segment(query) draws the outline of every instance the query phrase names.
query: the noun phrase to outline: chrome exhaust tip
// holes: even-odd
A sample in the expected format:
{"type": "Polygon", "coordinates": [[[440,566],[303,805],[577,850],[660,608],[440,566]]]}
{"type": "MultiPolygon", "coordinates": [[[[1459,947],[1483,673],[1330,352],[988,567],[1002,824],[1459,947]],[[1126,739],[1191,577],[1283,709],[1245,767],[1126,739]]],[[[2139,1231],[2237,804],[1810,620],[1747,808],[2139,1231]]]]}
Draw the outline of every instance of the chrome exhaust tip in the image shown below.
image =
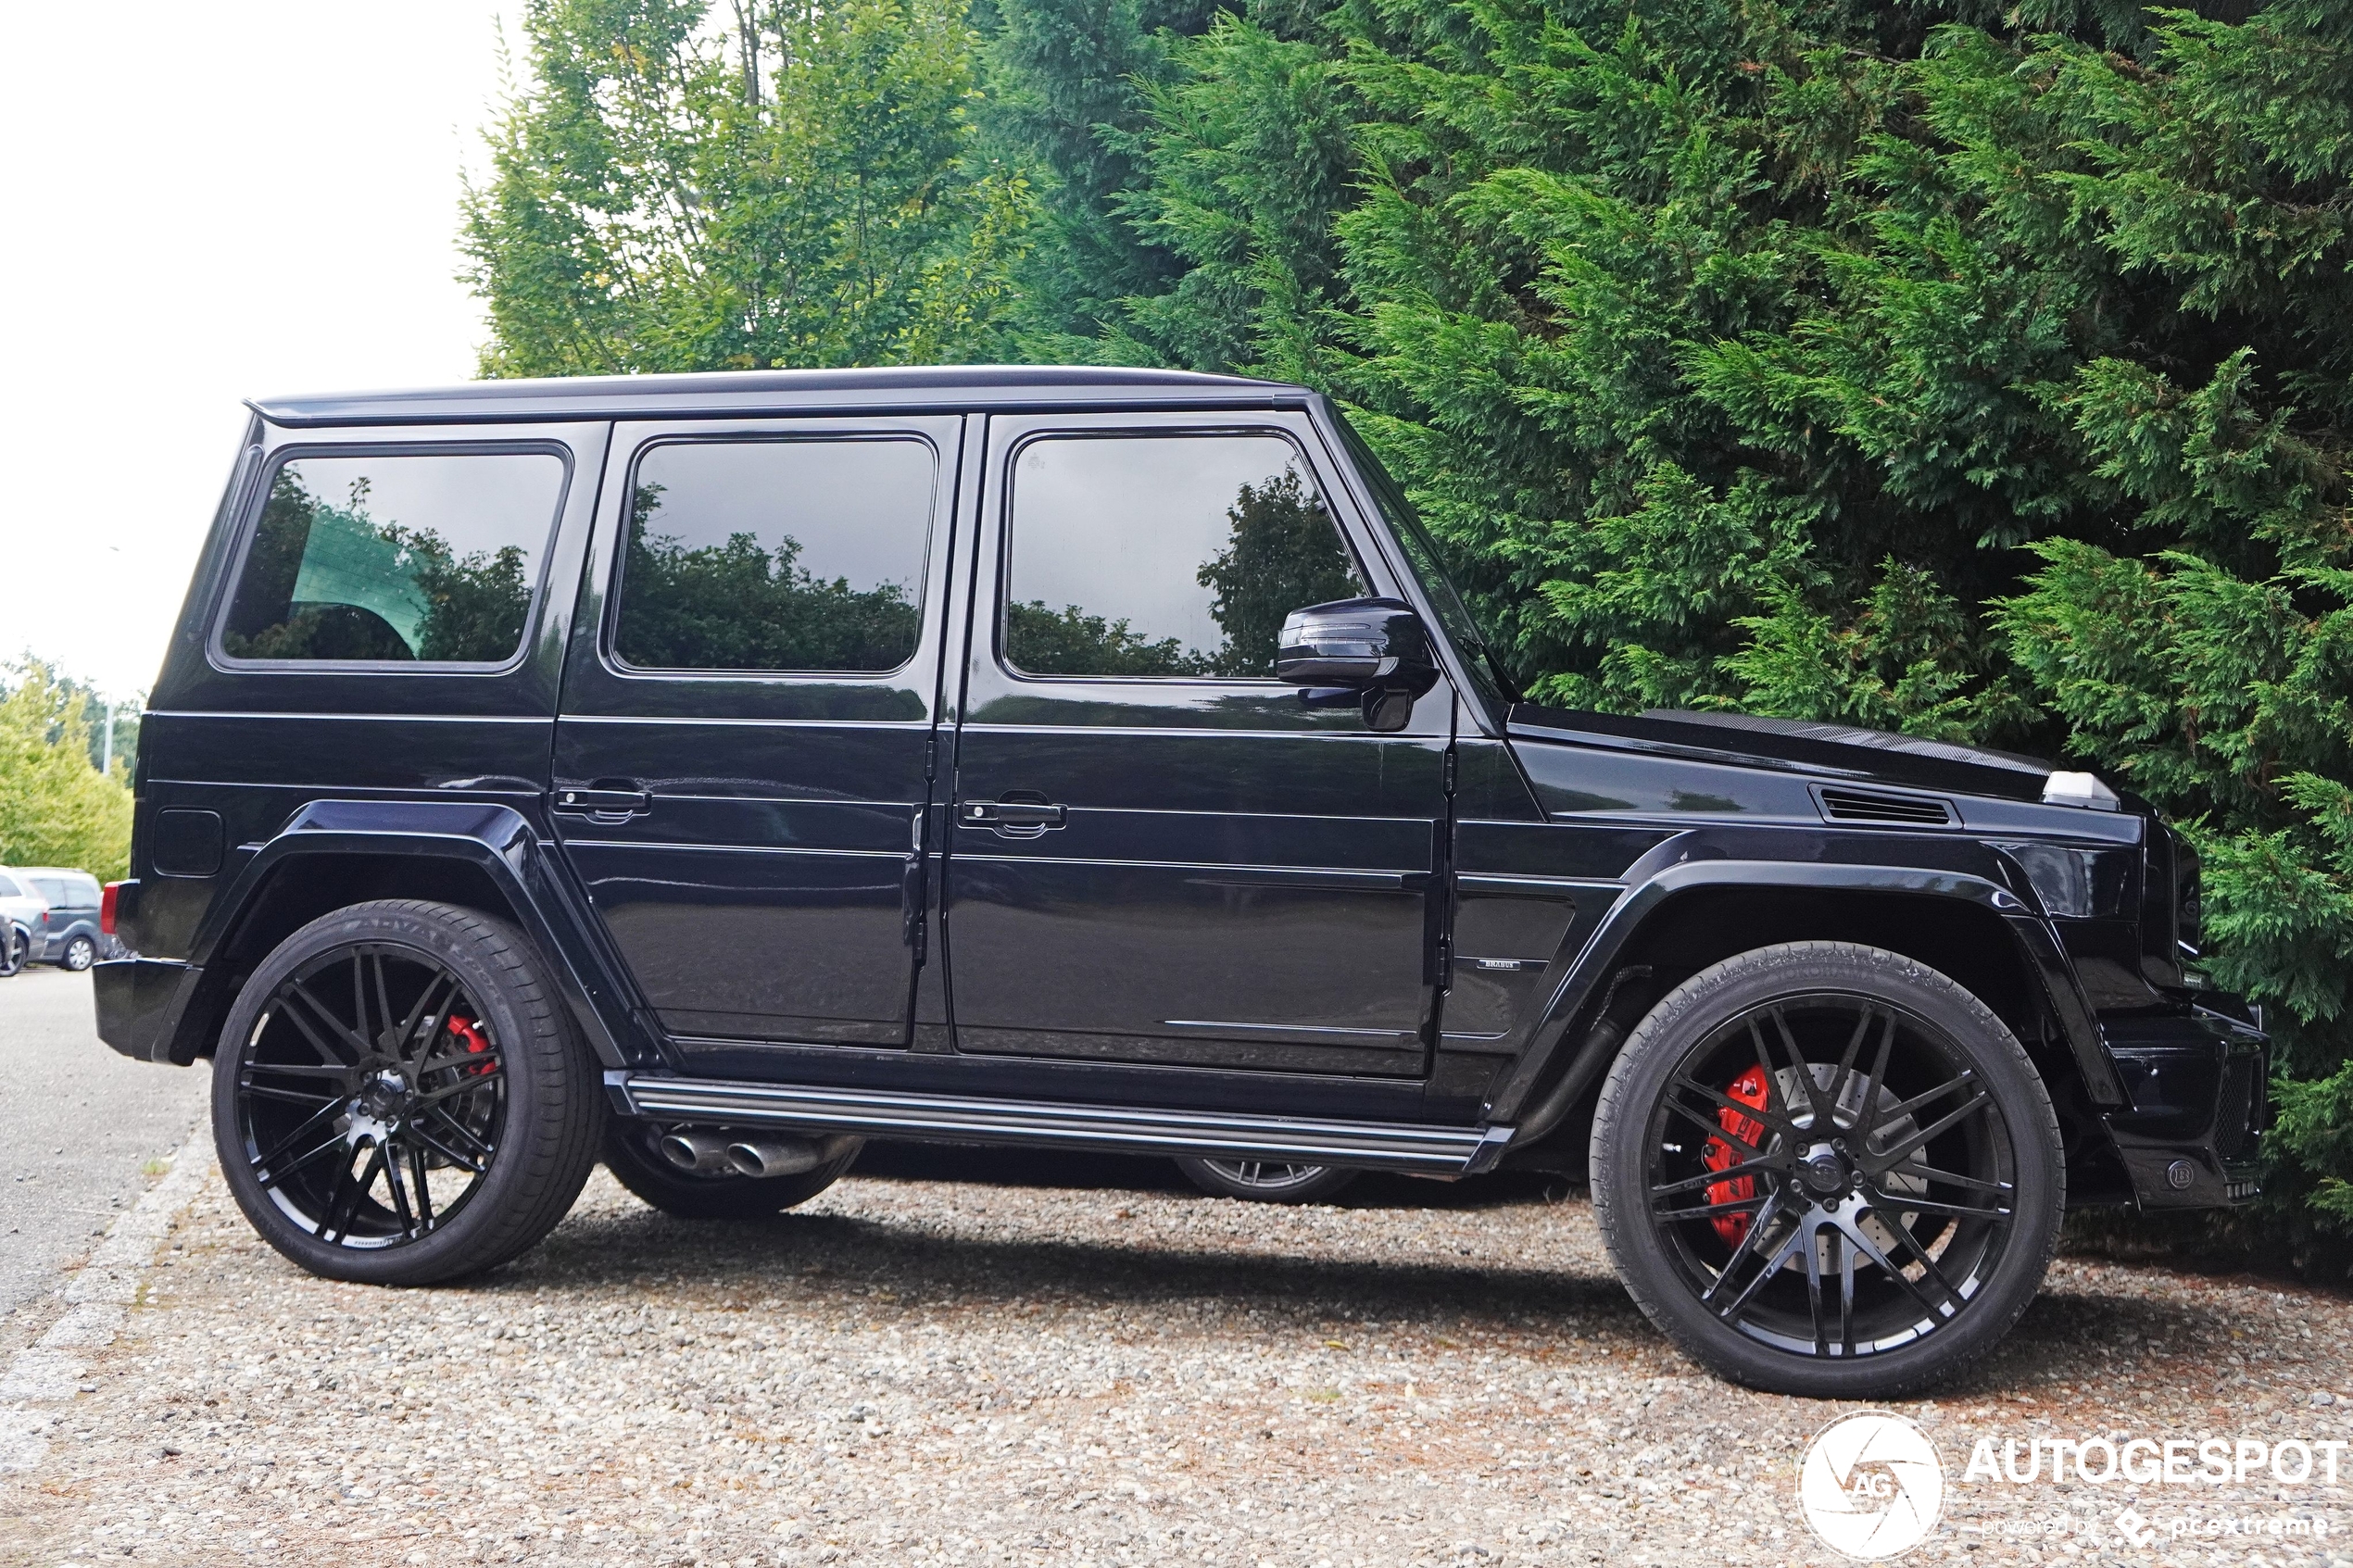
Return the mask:
{"type": "Polygon", "coordinates": [[[746,1177],[769,1178],[805,1173],[823,1163],[827,1154],[826,1144],[812,1139],[764,1139],[730,1142],[724,1150],[734,1172],[746,1177]]]}
{"type": "Polygon", "coordinates": [[[724,1136],[709,1133],[681,1132],[665,1135],[658,1143],[658,1150],[667,1161],[680,1170],[704,1175],[720,1175],[733,1173],[736,1168],[730,1158],[727,1140],[724,1136]]]}

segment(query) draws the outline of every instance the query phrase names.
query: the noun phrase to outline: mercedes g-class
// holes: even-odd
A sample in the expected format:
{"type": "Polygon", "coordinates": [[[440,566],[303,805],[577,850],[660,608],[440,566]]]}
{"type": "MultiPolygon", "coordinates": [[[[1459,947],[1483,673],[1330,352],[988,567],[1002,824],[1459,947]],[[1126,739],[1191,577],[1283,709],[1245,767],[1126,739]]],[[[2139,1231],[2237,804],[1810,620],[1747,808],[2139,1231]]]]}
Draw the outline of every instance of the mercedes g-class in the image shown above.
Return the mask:
{"type": "Polygon", "coordinates": [[[1587,1180],[1610,1258],[1648,1316],[1699,1362],[1750,1385],[1829,1398],[1886,1395],[1941,1377],[2001,1337],[2040,1286],[2066,1206],[2221,1207],[2251,1198],[2268,1050],[2258,1012],[2199,982],[2196,858],[2143,801],[2044,761],[1887,734],[1704,711],[1614,716],[1529,704],[1488,651],[1404,497],[1327,399],[1294,385],[1151,370],[964,368],[531,381],[258,402],[143,724],[132,878],[107,890],[107,922],[137,954],[96,968],[101,1035],[130,1056],[213,1068],[214,1129],[228,1185],[261,1236],[301,1267],[341,1279],[409,1285],[484,1271],[532,1246],[563,1217],[598,1158],[648,1203],[686,1217],[769,1215],[824,1189],[868,1137],[1038,1146],[1452,1176],[1528,1166],[1587,1180]]]}

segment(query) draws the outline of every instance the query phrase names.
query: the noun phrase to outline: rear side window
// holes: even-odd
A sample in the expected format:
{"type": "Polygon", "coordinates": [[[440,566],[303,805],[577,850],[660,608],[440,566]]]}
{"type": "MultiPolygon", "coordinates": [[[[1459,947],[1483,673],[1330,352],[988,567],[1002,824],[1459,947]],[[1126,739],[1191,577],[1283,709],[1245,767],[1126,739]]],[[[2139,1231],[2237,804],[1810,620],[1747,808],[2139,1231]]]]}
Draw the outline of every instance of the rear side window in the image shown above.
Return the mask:
{"type": "Polygon", "coordinates": [[[921,634],[923,578],[937,466],[929,444],[902,438],[793,440],[669,443],[654,446],[638,460],[618,596],[613,650],[623,664],[642,670],[779,672],[879,672],[898,669],[913,656],[921,634]]]}
{"type": "Polygon", "coordinates": [[[1282,621],[1295,608],[1366,593],[1349,551],[1294,446],[1278,435],[1204,433],[1201,435],[1052,437],[1031,442],[1014,458],[1003,650],[1008,663],[1027,674],[1272,680],[1282,621]]]}
{"type": "Polygon", "coordinates": [[[69,907],[77,903],[66,881],[62,878],[34,876],[28,879],[41,897],[54,907],[69,907]]]}
{"type": "Polygon", "coordinates": [[[514,658],[521,643],[564,486],[565,462],[548,452],[472,452],[295,458],[276,469],[221,633],[222,652],[243,659],[497,664],[514,658]]]}

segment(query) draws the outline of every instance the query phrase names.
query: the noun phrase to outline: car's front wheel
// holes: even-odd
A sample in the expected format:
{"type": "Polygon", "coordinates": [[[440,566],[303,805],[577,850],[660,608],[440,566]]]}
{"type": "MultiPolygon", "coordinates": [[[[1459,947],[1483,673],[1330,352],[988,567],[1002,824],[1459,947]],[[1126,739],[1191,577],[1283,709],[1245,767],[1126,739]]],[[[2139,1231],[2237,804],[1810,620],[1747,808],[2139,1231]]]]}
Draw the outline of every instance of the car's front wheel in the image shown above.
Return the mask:
{"type": "Polygon", "coordinates": [[[1941,1380],[1998,1342],[2037,1291],[2053,1251],[2064,1202],[2064,1170],[2057,1120],[2041,1078],[2010,1030],[1974,996],[1937,971],[1889,951],[1849,944],[1807,941],[1758,949],[1718,963],[1673,989],[1635,1029],[1604,1082],[1592,1130],[1592,1163],[1595,1213],[1617,1273],[1644,1312],[1687,1353],[1722,1375],[1755,1387],[1818,1398],[1884,1398],[1941,1380]]]}
{"type": "Polygon", "coordinates": [[[594,1165],[605,1109],[593,1062],[524,937],[510,925],[477,911],[436,903],[384,900],[335,910],[294,933],[260,963],[233,1004],[215,1058],[214,1133],[227,1185],[256,1230],[276,1249],[315,1274],[370,1283],[416,1286],[473,1273],[508,1261],[537,1242],[565,1215],[594,1165]]]}
{"type": "Polygon", "coordinates": [[[70,972],[81,972],[89,970],[95,961],[97,954],[95,943],[87,935],[76,935],[67,945],[58,961],[62,967],[70,972]]]}

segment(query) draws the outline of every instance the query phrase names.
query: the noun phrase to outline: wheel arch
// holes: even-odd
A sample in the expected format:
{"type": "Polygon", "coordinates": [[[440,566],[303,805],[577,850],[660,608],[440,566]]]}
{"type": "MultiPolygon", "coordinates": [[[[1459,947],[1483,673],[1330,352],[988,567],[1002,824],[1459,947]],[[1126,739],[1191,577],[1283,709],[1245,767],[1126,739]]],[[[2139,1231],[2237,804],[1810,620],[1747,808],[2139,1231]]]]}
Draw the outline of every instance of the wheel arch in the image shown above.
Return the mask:
{"type": "Polygon", "coordinates": [[[257,849],[209,909],[190,943],[189,965],[158,1033],[157,1057],[183,1066],[210,1052],[245,975],[295,930],[334,909],[382,898],[422,898],[479,909],[516,925],[533,944],[595,1053],[607,1069],[648,1064],[655,1058],[571,888],[530,822],[511,808],[476,803],[321,801],[307,806],[257,849]]]}
{"type": "Polygon", "coordinates": [[[2121,1086],[2089,1006],[2047,921],[2009,890],[1982,877],[1909,868],[1773,862],[1699,861],[1671,867],[1620,899],[1554,993],[1529,1051],[1490,1104],[1489,1119],[1520,1124],[1503,1162],[1581,1171],[1582,1141],[1601,1084],[1626,1036],[1656,999],[1692,975],[1737,953],[1798,940],[1844,941],[1894,951],[1938,970],[1979,997],[2019,1037],[2060,1109],[2070,1158],[2106,1148],[2096,1110],[2123,1101],[2121,1086]]]}

